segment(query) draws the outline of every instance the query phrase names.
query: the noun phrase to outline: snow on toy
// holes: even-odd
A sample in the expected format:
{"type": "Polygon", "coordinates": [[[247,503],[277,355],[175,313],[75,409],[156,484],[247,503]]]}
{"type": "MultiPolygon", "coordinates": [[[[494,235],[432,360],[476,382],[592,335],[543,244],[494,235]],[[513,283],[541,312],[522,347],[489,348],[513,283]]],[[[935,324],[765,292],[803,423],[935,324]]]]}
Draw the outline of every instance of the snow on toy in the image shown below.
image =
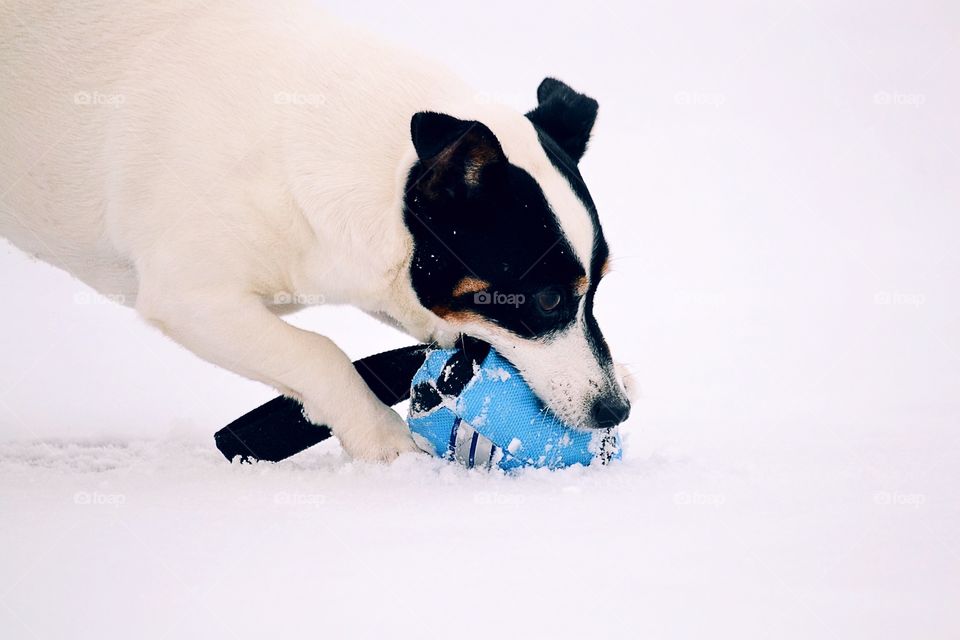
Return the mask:
{"type": "MultiPolygon", "coordinates": [[[[581,431],[563,423],[545,408],[510,362],[485,343],[464,337],[455,349],[438,349],[420,345],[382,353],[354,362],[357,371],[381,401],[392,405],[410,397],[408,424],[415,442],[426,452],[458,462],[464,466],[508,471],[523,467],[559,468],[577,464],[605,463],[620,457],[620,440],[616,429],[581,431]]],[[[227,459],[280,461],[332,436],[329,428],[309,423],[297,401],[281,396],[248,413],[216,433],[216,445],[227,459]]]]}
{"type": "Polygon", "coordinates": [[[438,456],[451,458],[468,467],[513,469],[525,466],[557,468],[578,464],[588,465],[595,460],[605,463],[620,456],[619,439],[615,429],[584,431],[571,428],[550,413],[533,393],[510,362],[491,348],[481,359],[468,357],[463,350],[432,350],[413,378],[408,424],[419,447],[438,456]]]}

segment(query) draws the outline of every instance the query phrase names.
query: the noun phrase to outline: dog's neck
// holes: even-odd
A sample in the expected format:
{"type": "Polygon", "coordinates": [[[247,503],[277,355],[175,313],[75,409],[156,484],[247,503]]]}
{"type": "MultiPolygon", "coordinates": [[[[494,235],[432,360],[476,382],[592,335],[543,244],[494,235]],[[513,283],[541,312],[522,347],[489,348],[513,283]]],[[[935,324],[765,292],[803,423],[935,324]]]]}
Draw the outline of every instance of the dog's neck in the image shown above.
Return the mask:
{"type": "MultiPolygon", "coordinates": [[[[385,140],[376,162],[343,162],[349,169],[347,174],[336,174],[324,184],[298,193],[294,184],[294,201],[299,213],[313,230],[312,237],[304,239],[299,248],[302,256],[292,268],[291,284],[292,292],[327,303],[350,304],[424,342],[452,343],[455,337],[446,323],[421,304],[412,286],[409,272],[413,249],[413,239],[403,220],[406,178],[417,157],[411,143],[385,140]],[[391,162],[384,161],[388,155],[394,157],[391,162]]],[[[317,175],[330,175],[331,164],[316,167],[317,175]]]]}
{"type": "Polygon", "coordinates": [[[413,236],[403,222],[405,207],[407,180],[410,170],[417,159],[411,143],[405,150],[397,164],[398,169],[395,175],[396,193],[390,209],[390,217],[401,221],[400,241],[394,245],[395,254],[380,254],[391,264],[392,278],[385,290],[378,309],[368,310],[422,342],[435,342],[442,346],[451,347],[459,333],[445,321],[422,305],[412,283],[410,272],[414,246],[413,236]]]}

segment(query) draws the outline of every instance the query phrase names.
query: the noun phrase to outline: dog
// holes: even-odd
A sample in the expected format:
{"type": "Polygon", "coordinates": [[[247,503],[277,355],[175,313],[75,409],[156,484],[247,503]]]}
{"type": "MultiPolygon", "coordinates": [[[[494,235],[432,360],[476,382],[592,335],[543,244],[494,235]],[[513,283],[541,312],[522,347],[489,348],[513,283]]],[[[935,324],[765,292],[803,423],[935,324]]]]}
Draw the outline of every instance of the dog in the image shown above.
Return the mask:
{"type": "Polygon", "coordinates": [[[351,304],[423,341],[450,347],[461,334],[486,340],[514,364],[537,395],[563,421],[584,429],[613,427],[627,418],[631,404],[593,313],[594,295],[608,265],[608,249],[592,199],[578,170],[598,112],[598,102],[549,77],[538,86],[536,106],[526,114],[484,100],[444,67],[344,25],[303,2],[217,1],[177,8],[146,0],[100,0],[56,5],[13,0],[0,9],[0,233],[21,249],[76,276],[91,287],[128,305],[174,340],[214,364],[268,384],[301,402],[310,421],[330,426],[348,454],[358,459],[388,461],[416,448],[400,415],[378,401],[331,338],[291,326],[281,316],[307,303],[351,304]]]}

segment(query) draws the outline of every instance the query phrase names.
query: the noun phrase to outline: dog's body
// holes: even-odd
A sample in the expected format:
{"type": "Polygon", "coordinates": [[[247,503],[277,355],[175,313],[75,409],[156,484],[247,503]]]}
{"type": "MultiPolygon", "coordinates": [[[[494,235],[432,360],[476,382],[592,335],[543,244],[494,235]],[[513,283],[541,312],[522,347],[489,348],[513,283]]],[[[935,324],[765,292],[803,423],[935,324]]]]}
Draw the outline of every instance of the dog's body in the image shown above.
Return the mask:
{"type": "Polygon", "coordinates": [[[331,21],[307,5],[234,2],[169,10],[156,3],[103,1],[46,10],[24,1],[0,7],[0,232],[22,249],[72,273],[102,293],[120,298],[197,355],[298,397],[314,422],[330,424],[350,454],[384,460],[414,447],[400,418],[373,397],[340,349],[328,338],[292,327],[276,316],[292,303],[348,303],[395,324],[419,340],[450,344],[462,331],[488,340],[513,360],[547,404],[572,422],[587,423],[599,395],[619,404],[619,420],[626,416],[626,403],[589,308],[607,251],[588,194],[577,186],[576,157],[550,152],[537,118],[476,100],[473,92],[445,70],[331,21]],[[538,318],[557,318],[525,335],[532,320],[482,317],[463,297],[494,287],[496,275],[470,266],[472,249],[458,244],[476,221],[449,228],[432,217],[443,207],[510,197],[528,181],[531,176],[561,235],[551,246],[550,236],[530,242],[528,264],[501,269],[515,280],[548,281],[537,265],[564,273],[563,300],[569,299],[569,318],[559,318],[552,288],[545,302],[538,283],[538,318]],[[558,244],[565,263],[537,257],[544,246],[549,254],[558,244]]]}

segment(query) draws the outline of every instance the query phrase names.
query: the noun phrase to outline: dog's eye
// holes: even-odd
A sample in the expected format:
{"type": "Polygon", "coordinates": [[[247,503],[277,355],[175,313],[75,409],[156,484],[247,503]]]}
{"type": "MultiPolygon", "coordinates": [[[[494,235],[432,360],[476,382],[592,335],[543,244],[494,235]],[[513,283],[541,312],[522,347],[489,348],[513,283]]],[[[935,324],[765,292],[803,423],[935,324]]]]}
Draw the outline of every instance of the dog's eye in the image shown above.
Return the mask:
{"type": "Polygon", "coordinates": [[[537,293],[535,297],[539,307],[543,312],[550,313],[556,311],[562,301],[562,294],[557,290],[552,288],[548,288],[537,293]]]}

